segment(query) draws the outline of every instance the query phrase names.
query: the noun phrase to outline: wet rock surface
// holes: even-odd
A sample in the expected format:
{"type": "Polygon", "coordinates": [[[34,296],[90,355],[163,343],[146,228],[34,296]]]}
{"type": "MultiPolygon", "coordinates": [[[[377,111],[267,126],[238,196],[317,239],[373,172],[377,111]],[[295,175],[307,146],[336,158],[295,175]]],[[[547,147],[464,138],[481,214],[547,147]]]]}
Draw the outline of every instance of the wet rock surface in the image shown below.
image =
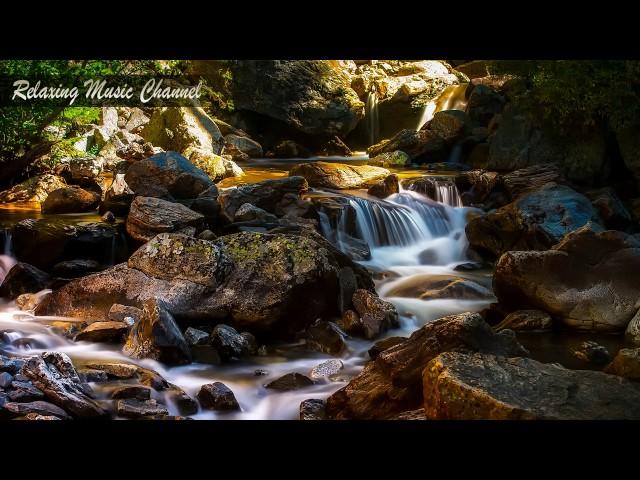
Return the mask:
{"type": "Polygon", "coordinates": [[[133,202],[126,223],[127,232],[136,240],[146,242],[150,240],[159,233],[168,232],[175,232],[189,227],[193,227],[199,230],[204,224],[204,216],[179,203],[175,203],[155,198],[138,196],[133,202]]]}
{"type": "Polygon", "coordinates": [[[544,364],[528,358],[509,358],[478,353],[446,352],[433,359],[424,370],[424,409],[428,419],[473,419],[478,418],[511,420],[558,419],[640,419],[640,388],[635,384],[613,375],[585,370],[570,370],[555,364],[544,364]]]}
{"type": "Polygon", "coordinates": [[[289,391],[304,388],[313,385],[314,383],[311,379],[304,375],[297,373],[289,373],[265,385],[265,388],[278,391],[289,391]]]}
{"type": "Polygon", "coordinates": [[[203,408],[207,409],[225,411],[229,411],[240,410],[240,407],[232,391],[227,386],[220,382],[215,382],[215,383],[203,385],[197,396],[200,403],[203,408]]]}
{"type": "Polygon", "coordinates": [[[360,166],[334,163],[322,162],[316,162],[299,164],[291,169],[290,175],[304,177],[310,186],[337,189],[342,189],[361,188],[369,183],[386,178],[390,174],[389,170],[379,167],[364,165],[360,166]]]}
{"type": "Polygon", "coordinates": [[[308,421],[313,420],[325,420],[327,419],[325,411],[325,401],[318,399],[308,399],[301,402],[300,407],[300,420],[304,420],[308,421]]]}

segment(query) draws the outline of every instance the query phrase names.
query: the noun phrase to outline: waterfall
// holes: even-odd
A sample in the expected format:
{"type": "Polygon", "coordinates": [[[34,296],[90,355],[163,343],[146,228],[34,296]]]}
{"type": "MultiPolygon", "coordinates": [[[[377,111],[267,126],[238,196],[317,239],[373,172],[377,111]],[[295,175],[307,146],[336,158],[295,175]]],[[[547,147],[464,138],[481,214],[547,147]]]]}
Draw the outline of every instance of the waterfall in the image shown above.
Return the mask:
{"type": "Polygon", "coordinates": [[[0,256],[0,285],[3,281],[7,274],[16,263],[16,261],[12,254],[12,233],[11,229],[4,229],[4,239],[3,252],[0,256]]]}
{"type": "Polygon", "coordinates": [[[378,100],[377,93],[374,87],[368,92],[365,109],[366,125],[367,127],[369,144],[373,145],[376,143],[379,136],[379,123],[378,100]]]}
{"type": "Polygon", "coordinates": [[[462,207],[463,204],[456,185],[452,180],[434,177],[423,177],[414,181],[408,183],[407,190],[424,195],[439,203],[453,207],[462,207]]]}
{"type": "Polygon", "coordinates": [[[464,110],[466,106],[465,92],[468,85],[467,83],[450,85],[443,90],[438,98],[427,103],[424,107],[416,129],[418,131],[429,121],[430,121],[437,112],[445,110],[464,110]]]}

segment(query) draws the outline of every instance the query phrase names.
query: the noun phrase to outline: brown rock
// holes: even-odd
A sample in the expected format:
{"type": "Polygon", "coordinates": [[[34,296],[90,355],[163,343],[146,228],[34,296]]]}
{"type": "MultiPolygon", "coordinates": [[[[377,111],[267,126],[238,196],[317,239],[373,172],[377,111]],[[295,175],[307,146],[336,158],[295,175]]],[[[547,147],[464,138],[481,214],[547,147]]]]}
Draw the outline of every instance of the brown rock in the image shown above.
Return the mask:
{"type": "Polygon", "coordinates": [[[627,378],[631,380],[640,380],[640,348],[636,348],[632,349],[620,349],[611,363],[605,368],[605,372],[627,378]]]}
{"type": "Polygon", "coordinates": [[[504,320],[494,327],[497,332],[504,329],[510,329],[515,331],[538,332],[548,331],[552,329],[552,319],[545,311],[535,310],[519,310],[511,313],[504,318],[504,320]]]}

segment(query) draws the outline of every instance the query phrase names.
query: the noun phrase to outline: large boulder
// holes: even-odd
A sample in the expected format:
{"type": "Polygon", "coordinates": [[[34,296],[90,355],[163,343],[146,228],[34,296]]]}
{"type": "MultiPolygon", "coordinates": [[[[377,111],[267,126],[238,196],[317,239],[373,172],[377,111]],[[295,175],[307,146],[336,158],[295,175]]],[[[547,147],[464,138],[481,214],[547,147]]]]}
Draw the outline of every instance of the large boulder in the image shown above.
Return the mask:
{"type": "Polygon", "coordinates": [[[477,250],[490,256],[497,257],[508,250],[541,250],[546,249],[557,243],[567,234],[583,226],[591,221],[595,224],[594,228],[600,225],[600,218],[588,198],[566,186],[548,182],[538,190],[522,195],[515,201],[495,211],[471,219],[465,228],[470,245],[477,250]]]}
{"type": "Polygon", "coordinates": [[[223,143],[222,135],[218,127],[201,107],[167,107],[156,109],[153,113],[149,122],[141,132],[141,136],[147,141],[166,150],[172,150],[183,154],[190,148],[197,148],[212,153],[220,154],[220,148],[223,143]]]}
{"type": "Polygon", "coordinates": [[[49,274],[31,265],[22,262],[18,262],[9,270],[0,287],[0,297],[14,299],[25,293],[35,293],[51,286],[52,280],[49,274]]]}
{"type": "Polygon", "coordinates": [[[23,202],[28,203],[35,202],[40,203],[44,202],[49,194],[56,190],[67,186],[63,178],[55,175],[47,174],[33,177],[21,183],[16,185],[10,189],[0,192],[0,203],[14,203],[23,202]]]}
{"type": "Polygon", "coordinates": [[[164,234],[151,240],[130,258],[129,266],[122,264],[101,272],[72,281],[45,298],[38,307],[37,314],[79,317],[88,320],[105,320],[113,303],[140,307],[150,298],[161,299],[169,312],[179,320],[197,320],[200,325],[228,323],[239,330],[267,336],[289,335],[303,329],[320,317],[339,316],[340,269],[352,268],[357,288],[373,291],[373,284],[368,273],[312,230],[301,235],[285,234],[265,234],[246,232],[221,237],[214,242],[192,239],[180,234],[164,234]]]}
{"type": "Polygon", "coordinates": [[[640,141],[637,134],[638,130],[638,126],[632,123],[628,123],[615,129],[615,133],[621,156],[626,166],[635,180],[636,185],[640,188],[640,141]]]}
{"type": "Polygon", "coordinates": [[[295,131],[310,135],[328,138],[335,136],[343,137],[350,132],[364,115],[364,105],[350,86],[350,80],[339,68],[335,68],[329,60],[243,60],[235,62],[232,68],[232,91],[235,108],[242,111],[249,111],[283,122],[295,131]]]}
{"type": "Polygon", "coordinates": [[[465,112],[458,110],[443,110],[435,114],[430,122],[422,128],[433,133],[450,145],[454,144],[470,134],[471,132],[471,120],[465,112]]]}
{"type": "Polygon", "coordinates": [[[224,190],[219,197],[219,201],[221,205],[223,214],[231,221],[234,221],[235,215],[242,205],[248,203],[254,206],[280,216],[284,214],[282,210],[283,202],[287,194],[293,194],[299,196],[308,190],[308,185],[306,180],[300,176],[291,176],[286,178],[271,180],[267,180],[224,190]]]}
{"type": "Polygon", "coordinates": [[[478,353],[446,352],[433,359],[424,370],[423,377],[424,410],[428,419],[479,420],[605,420],[640,419],[640,386],[612,375],[588,370],[569,370],[557,364],[546,364],[527,358],[509,358],[478,353]]]}
{"type": "Polygon", "coordinates": [[[406,341],[385,350],[365,366],[364,370],[346,386],[329,397],[327,401],[327,413],[334,419],[385,419],[405,411],[418,408],[423,404],[422,387],[422,371],[433,358],[445,351],[477,351],[508,356],[517,356],[527,353],[516,340],[512,330],[496,333],[487,325],[479,314],[465,313],[442,318],[429,323],[412,334],[406,341]]]}
{"type": "Polygon", "coordinates": [[[517,105],[509,104],[503,110],[497,131],[490,138],[490,147],[486,165],[477,165],[478,167],[499,171],[510,171],[541,163],[555,163],[569,179],[579,183],[590,184],[598,182],[608,173],[606,163],[607,158],[606,133],[597,127],[586,128],[582,125],[578,125],[561,134],[548,122],[542,121],[540,113],[526,110],[517,105]]]}
{"type": "Polygon", "coordinates": [[[425,129],[418,131],[411,129],[403,129],[395,134],[392,138],[384,140],[379,143],[372,146],[367,149],[368,156],[375,159],[380,155],[400,151],[408,155],[411,160],[417,163],[430,163],[446,161],[449,149],[444,139],[432,131],[425,129]]]}
{"type": "Polygon", "coordinates": [[[146,242],[159,233],[168,232],[173,232],[192,227],[197,230],[203,226],[205,218],[202,214],[196,212],[181,204],[168,201],[157,198],[138,196],[132,203],[126,223],[127,232],[136,240],[146,242]]]}
{"type": "Polygon", "coordinates": [[[640,284],[637,280],[640,263],[640,242],[632,236],[616,231],[599,231],[592,229],[589,224],[567,236],[560,242],[547,251],[511,251],[502,255],[497,263],[493,280],[494,291],[500,303],[507,308],[516,309],[532,307],[544,310],[570,327],[583,330],[610,331],[623,331],[637,312],[640,295],[640,284]]]}
{"type": "Polygon", "coordinates": [[[42,203],[41,207],[42,213],[76,213],[85,212],[97,209],[100,199],[100,195],[95,192],[86,190],[76,185],[65,187],[55,190],[48,195],[46,200],[42,203]]]}
{"type": "Polygon", "coordinates": [[[120,173],[116,173],[111,184],[105,193],[104,198],[100,206],[100,213],[104,213],[110,211],[115,214],[125,216],[128,214],[131,204],[136,194],[131,190],[125,180],[125,174],[120,173]]]}
{"type": "Polygon", "coordinates": [[[213,182],[205,172],[191,163],[188,159],[174,151],[170,151],[157,154],[135,163],[128,169],[124,179],[129,188],[137,195],[170,199],[176,199],[195,198],[201,193],[212,186],[213,182]]]}
{"type": "Polygon", "coordinates": [[[232,134],[227,134],[224,138],[225,143],[232,146],[239,151],[247,155],[251,158],[262,158],[264,154],[262,147],[259,143],[249,137],[232,134]]]}
{"type": "Polygon", "coordinates": [[[311,187],[316,187],[338,189],[345,189],[362,188],[368,184],[385,178],[390,174],[389,170],[379,167],[364,165],[359,166],[335,163],[321,162],[312,162],[297,165],[291,169],[290,176],[300,176],[305,178],[311,187]]]}
{"type": "Polygon", "coordinates": [[[505,99],[493,89],[483,84],[476,84],[472,90],[467,103],[466,112],[471,120],[483,126],[487,126],[493,117],[497,114],[501,112],[504,107],[505,99]]]}

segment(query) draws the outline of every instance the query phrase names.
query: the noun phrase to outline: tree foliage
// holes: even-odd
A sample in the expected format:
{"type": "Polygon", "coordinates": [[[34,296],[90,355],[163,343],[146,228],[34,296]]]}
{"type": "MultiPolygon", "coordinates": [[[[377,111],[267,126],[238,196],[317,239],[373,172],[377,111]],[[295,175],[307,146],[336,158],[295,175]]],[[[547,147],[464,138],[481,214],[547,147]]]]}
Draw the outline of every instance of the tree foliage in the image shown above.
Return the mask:
{"type": "Polygon", "coordinates": [[[492,74],[511,74],[525,79],[529,87],[528,92],[515,100],[542,111],[546,119],[561,125],[571,123],[578,123],[588,125],[603,121],[609,122],[612,127],[619,128],[631,123],[637,123],[640,118],[640,61],[630,60],[534,60],[530,61],[491,61],[488,68],[492,74]]]}

